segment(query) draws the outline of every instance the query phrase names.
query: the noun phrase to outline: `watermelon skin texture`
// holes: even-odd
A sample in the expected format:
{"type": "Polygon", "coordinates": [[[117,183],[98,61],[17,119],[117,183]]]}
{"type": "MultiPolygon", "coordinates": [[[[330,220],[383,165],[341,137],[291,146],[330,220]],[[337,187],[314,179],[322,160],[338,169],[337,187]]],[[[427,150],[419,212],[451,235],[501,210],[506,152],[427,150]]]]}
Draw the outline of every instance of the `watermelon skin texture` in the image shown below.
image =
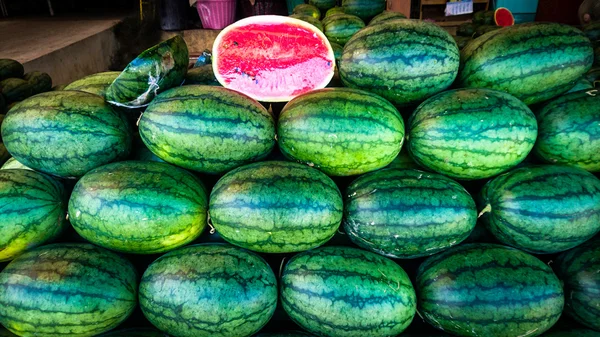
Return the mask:
{"type": "Polygon", "coordinates": [[[107,89],[111,84],[121,73],[116,71],[112,71],[108,72],[103,72],[89,75],[73,82],[65,86],[62,90],[75,90],[82,91],[98,95],[104,97],[107,89]]]}
{"type": "Polygon", "coordinates": [[[0,274],[0,302],[4,305],[0,306],[0,323],[12,332],[20,336],[57,336],[80,337],[95,336],[116,327],[132,313],[137,303],[137,276],[133,265],[125,259],[104,249],[88,244],[74,244],[69,243],[43,246],[22,254],[10,263],[0,274]]]}
{"type": "Polygon", "coordinates": [[[479,210],[486,210],[480,218],[490,232],[501,242],[532,253],[546,254],[564,251],[581,244],[600,232],[600,180],[588,172],[578,168],[563,166],[542,165],[524,167],[513,170],[488,182],[480,192],[479,210]]]}
{"type": "Polygon", "coordinates": [[[401,267],[391,260],[376,254],[353,248],[330,246],[307,251],[293,257],[284,267],[281,279],[281,300],[283,307],[292,320],[308,331],[318,336],[331,337],[381,337],[398,335],[411,323],[416,311],[416,301],[415,292],[408,276],[401,267]]]}
{"type": "Polygon", "coordinates": [[[44,92],[50,91],[52,88],[52,78],[46,73],[38,71],[33,71],[28,73],[24,74],[23,79],[31,85],[32,89],[32,95],[35,95],[44,92]]]}
{"type": "Polygon", "coordinates": [[[281,112],[278,122],[278,141],[281,151],[286,157],[319,169],[329,175],[344,176],[360,174],[379,169],[390,164],[400,151],[404,136],[404,123],[397,109],[386,100],[374,94],[361,90],[345,88],[328,88],[301,95],[288,103],[281,112]]]}
{"type": "Polygon", "coordinates": [[[4,205],[0,214],[0,257],[0,262],[9,261],[25,251],[31,249],[57,237],[67,225],[66,218],[67,207],[66,202],[68,197],[62,184],[51,177],[34,171],[21,169],[1,169],[0,174],[0,205],[4,205]]]}
{"type": "Polygon", "coordinates": [[[549,266],[533,256],[519,250],[495,244],[467,244],[455,247],[447,251],[429,258],[419,267],[416,280],[417,296],[419,300],[419,311],[427,322],[436,327],[454,335],[467,337],[486,336],[502,337],[525,336],[538,336],[551,327],[560,317],[564,303],[564,293],[560,282],[549,266]]]}
{"type": "Polygon", "coordinates": [[[359,17],[366,22],[382,12],[386,9],[386,0],[342,0],[342,7],[345,13],[358,16],[359,17]]]}
{"type": "Polygon", "coordinates": [[[74,228],[83,238],[102,247],[121,252],[140,254],[150,254],[166,252],[191,242],[201,234],[207,222],[208,199],[206,190],[200,180],[185,170],[164,163],[150,162],[125,161],[106,165],[90,171],[78,181],[74,188],[69,201],[70,222],[74,228]]]}
{"type": "Polygon", "coordinates": [[[203,244],[185,247],[164,255],[152,263],[145,272],[140,283],[140,305],[144,314],[153,325],[170,335],[181,337],[246,337],[258,332],[269,321],[275,310],[277,302],[277,282],[273,271],[261,257],[245,250],[222,244],[203,244]]]}
{"type": "Polygon", "coordinates": [[[321,15],[320,9],[315,6],[310,4],[301,4],[296,6],[293,10],[293,14],[297,15],[310,16],[316,19],[320,19],[321,15]]]}
{"type": "Polygon", "coordinates": [[[0,59],[0,81],[10,78],[21,78],[24,74],[24,68],[22,64],[15,60],[9,59],[0,59]]]}
{"type": "Polygon", "coordinates": [[[275,145],[275,118],[259,103],[245,95],[223,87],[191,85],[172,89],[160,95],[148,106],[139,123],[140,136],[145,145],[160,158],[168,162],[184,168],[204,173],[217,174],[226,172],[234,168],[266,157],[275,145]]]}
{"type": "MultiPolygon", "coordinates": [[[[22,164],[15,159],[11,157],[0,167],[0,170],[11,169],[22,169],[31,170],[31,169],[22,164]]],[[[1,146],[3,147],[3,145],[0,145],[1,146]]],[[[0,161],[1,163],[1,159],[0,161]]]]}
{"type": "Polygon", "coordinates": [[[33,86],[28,82],[20,78],[9,78],[4,80],[0,81],[0,93],[5,97],[8,102],[14,102],[21,101],[33,95],[33,86]]]}
{"type": "Polygon", "coordinates": [[[562,96],[546,104],[537,115],[539,130],[538,138],[534,148],[534,153],[546,162],[554,164],[574,166],[593,172],[600,172],[600,90],[586,90],[577,92],[562,96]]]}
{"type": "Polygon", "coordinates": [[[308,3],[316,7],[323,13],[324,13],[328,10],[336,6],[337,0],[309,0],[308,3]]]}
{"type": "Polygon", "coordinates": [[[566,296],[565,303],[565,313],[587,327],[595,330],[600,331],[600,298],[599,294],[600,284],[600,239],[594,239],[573,249],[563,253],[556,260],[554,266],[556,272],[558,276],[564,283],[566,296]]]}
{"type": "Polygon", "coordinates": [[[289,17],[301,20],[309,23],[314,26],[321,31],[323,31],[324,30],[322,22],[318,19],[317,19],[312,16],[305,15],[299,14],[293,14],[289,16],[289,17]]]}
{"type": "Polygon", "coordinates": [[[362,248],[393,258],[413,258],[431,255],[444,250],[465,240],[474,228],[477,220],[477,210],[475,202],[468,192],[458,183],[441,175],[415,170],[385,169],[363,175],[349,185],[346,194],[344,216],[344,229],[352,241],[362,248]]]}
{"type": "Polygon", "coordinates": [[[107,101],[114,105],[135,108],[145,106],[149,103],[160,93],[166,90],[179,85],[184,81],[189,61],[187,45],[181,36],[177,36],[162,42],[145,51],[130,63],[124,70],[110,85],[106,90],[105,96],[107,101]]]}
{"type": "Polygon", "coordinates": [[[203,66],[195,67],[189,70],[186,75],[184,84],[187,85],[197,84],[200,85],[209,85],[220,86],[220,84],[217,80],[214,74],[213,69],[211,63],[203,66]]]}
{"type": "Polygon", "coordinates": [[[77,91],[53,91],[40,94],[20,103],[10,110],[2,125],[2,137],[8,150],[15,159],[34,170],[65,178],[79,177],[94,168],[128,156],[131,148],[131,131],[125,116],[116,111],[99,96],[77,91]]]}
{"type": "Polygon", "coordinates": [[[342,7],[338,7],[336,6],[326,11],[324,18],[330,17],[330,16],[338,14],[345,14],[344,10],[342,7]]]}
{"type": "Polygon", "coordinates": [[[373,18],[369,23],[369,25],[373,25],[378,23],[385,22],[390,20],[405,19],[407,18],[404,14],[387,10],[382,12],[373,18]]]}
{"type": "Polygon", "coordinates": [[[490,32],[476,39],[461,51],[461,67],[458,82],[460,86],[472,88],[486,88],[504,91],[513,95],[529,105],[541,102],[557,96],[569,90],[578,78],[588,71],[592,65],[594,56],[590,42],[583,33],[574,27],[553,23],[528,23],[508,27],[490,32]],[[506,46],[511,46],[508,52],[506,46]]]}
{"type": "Polygon", "coordinates": [[[365,23],[357,16],[346,14],[338,14],[329,17],[323,20],[323,29],[324,33],[330,42],[342,45],[346,44],[350,38],[360,30],[365,27],[365,23]]]}
{"type": "Polygon", "coordinates": [[[214,187],[210,197],[210,216],[213,225],[223,239],[235,245],[255,251],[269,253],[285,253],[302,251],[320,246],[331,239],[341,224],[343,212],[343,202],[341,194],[335,183],[327,176],[318,170],[297,163],[278,161],[271,161],[246,165],[230,172],[220,179],[214,187]]]}
{"type": "Polygon", "coordinates": [[[431,96],[448,88],[454,81],[457,75],[459,66],[459,51],[455,41],[450,34],[440,27],[432,23],[408,19],[406,20],[392,20],[367,27],[354,35],[345,46],[339,68],[341,79],[345,86],[369,91],[382,96],[397,106],[405,106],[417,104],[431,96]]]}
{"type": "Polygon", "coordinates": [[[538,129],[535,116],[526,105],[511,95],[501,92],[484,89],[460,89],[441,93],[429,99],[418,107],[408,121],[408,150],[417,163],[432,170],[457,179],[470,180],[488,178],[508,170],[517,165],[525,159],[535,144],[538,129]]]}

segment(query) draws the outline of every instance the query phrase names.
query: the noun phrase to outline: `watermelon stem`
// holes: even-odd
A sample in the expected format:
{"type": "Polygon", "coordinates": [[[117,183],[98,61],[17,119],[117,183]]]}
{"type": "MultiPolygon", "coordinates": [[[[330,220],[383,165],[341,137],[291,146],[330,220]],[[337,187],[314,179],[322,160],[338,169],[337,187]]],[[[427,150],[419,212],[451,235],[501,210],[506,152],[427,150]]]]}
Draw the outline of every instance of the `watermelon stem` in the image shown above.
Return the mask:
{"type": "Polygon", "coordinates": [[[216,233],[216,230],[212,223],[210,215],[210,213],[208,213],[207,216],[207,224],[210,228],[209,234],[211,234],[212,235],[216,233]]]}
{"type": "Polygon", "coordinates": [[[492,208],[491,204],[489,204],[478,214],[478,218],[479,218],[486,213],[491,212],[492,208]]]}
{"type": "Polygon", "coordinates": [[[285,260],[286,260],[286,256],[285,258],[284,256],[280,264],[279,273],[278,273],[279,275],[280,280],[281,278],[283,269],[285,260]]]}

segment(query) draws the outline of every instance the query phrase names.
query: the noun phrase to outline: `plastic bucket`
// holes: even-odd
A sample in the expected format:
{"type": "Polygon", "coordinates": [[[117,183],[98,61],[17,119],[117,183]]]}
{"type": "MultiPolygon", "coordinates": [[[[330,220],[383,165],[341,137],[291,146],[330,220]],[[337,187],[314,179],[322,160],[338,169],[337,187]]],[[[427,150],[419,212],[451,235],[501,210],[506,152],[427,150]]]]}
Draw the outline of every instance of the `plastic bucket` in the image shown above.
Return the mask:
{"type": "Polygon", "coordinates": [[[237,0],[198,0],[196,4],[197,10],[204,28],[209,29],[222,29],[235,22],[236,8],[237,0]]]}

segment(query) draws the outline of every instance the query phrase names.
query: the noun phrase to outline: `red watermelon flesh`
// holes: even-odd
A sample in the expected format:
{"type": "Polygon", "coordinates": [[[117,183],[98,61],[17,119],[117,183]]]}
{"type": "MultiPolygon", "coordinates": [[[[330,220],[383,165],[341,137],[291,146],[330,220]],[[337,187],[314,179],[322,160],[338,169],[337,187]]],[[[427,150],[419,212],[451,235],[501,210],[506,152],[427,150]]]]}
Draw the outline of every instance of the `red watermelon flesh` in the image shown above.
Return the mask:
{"type": "Polygon", "coordinates": [[[323,33],[311,24],[294,18],[268,15],[269,16],[255,16],[241,20],[225,28],[216,38],[213,48],[213,69],[216,77],[223,86],[243,93],[257,100],[267,102],[286,102],[299,95],[314,90],[324,88],[330,81],[334,74],[335,61],[332,47],[323,33]]]}
{"type": "Polygon", "coordinates": [[[497,26],[505,27],[514,25],[515,21],[513,16],[511,12],[507,8],[501,7],[495,11],[494,18],[497,26]]]}

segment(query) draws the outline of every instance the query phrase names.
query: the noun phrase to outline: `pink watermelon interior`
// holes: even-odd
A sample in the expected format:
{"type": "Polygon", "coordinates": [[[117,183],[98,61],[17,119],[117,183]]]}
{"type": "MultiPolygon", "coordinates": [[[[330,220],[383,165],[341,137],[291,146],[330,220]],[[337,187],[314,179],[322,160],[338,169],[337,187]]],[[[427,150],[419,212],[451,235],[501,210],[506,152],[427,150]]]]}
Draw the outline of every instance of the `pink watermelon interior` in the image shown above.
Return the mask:
{"type": "Polygon", "coordinates": [[[333,50],[323,34],[316,28],[305,22],[291,18],[275,16],[258,16],[243,20],[223,30],[215,42],[213,50],[213,66],[216,77],[223,86],[246,94],[258,100],[268,102],[284,102],[309,91],[325,87],[333,76],[335,64],[333,50]]]}
{"type": "Polygon", "coordinates": [[[506,8],[501,7],[496,10],[494,15],[496,24],[498,26],[505,27],[514,25],[515,22],[512,13],[506,8]]]}

